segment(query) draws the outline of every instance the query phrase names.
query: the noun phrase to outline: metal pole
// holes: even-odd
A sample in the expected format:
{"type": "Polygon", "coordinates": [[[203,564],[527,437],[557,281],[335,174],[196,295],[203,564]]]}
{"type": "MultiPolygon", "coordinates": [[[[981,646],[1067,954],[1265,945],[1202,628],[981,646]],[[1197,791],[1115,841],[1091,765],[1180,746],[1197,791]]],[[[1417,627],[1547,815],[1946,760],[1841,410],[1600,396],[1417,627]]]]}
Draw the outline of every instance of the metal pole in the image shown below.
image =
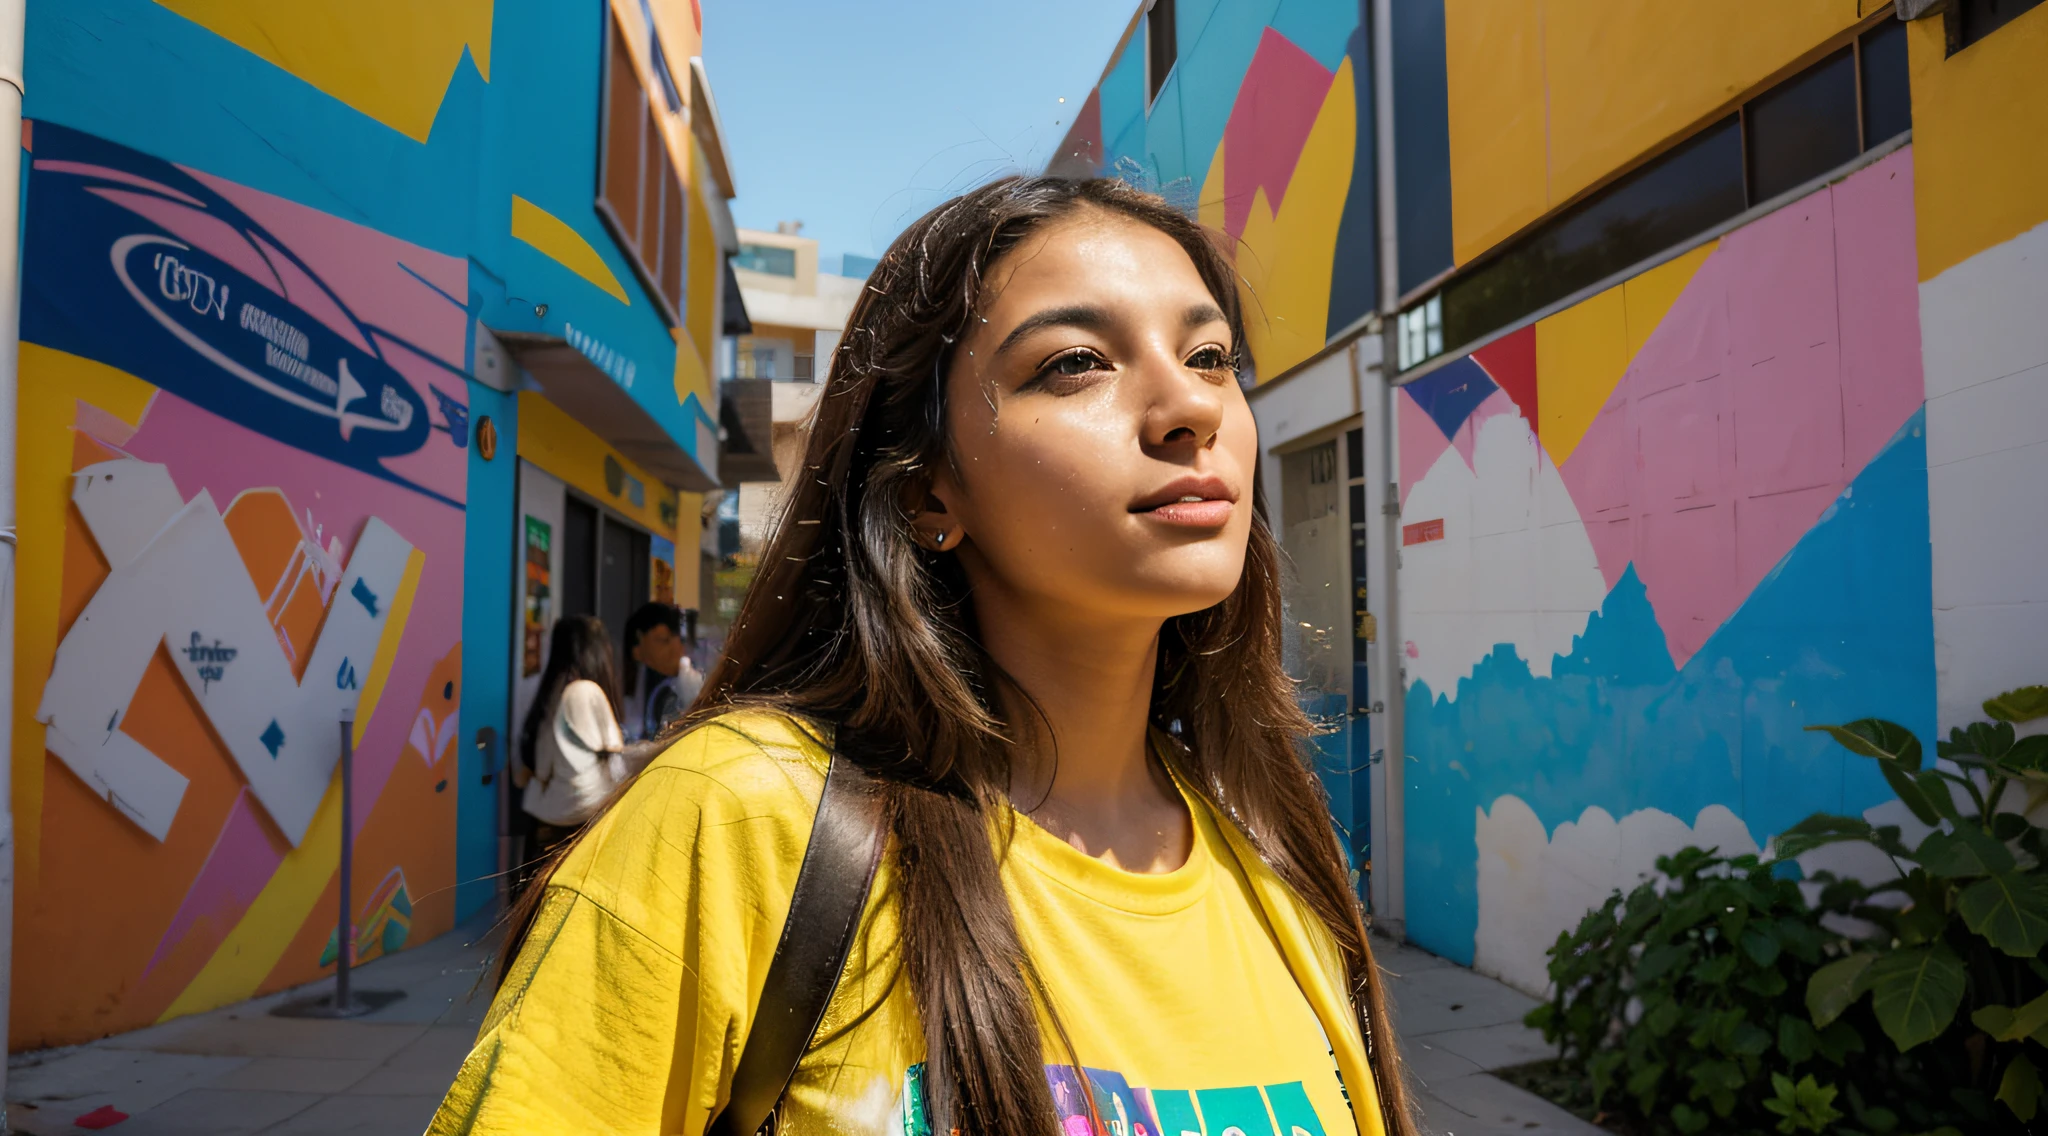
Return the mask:
{"type": "Polygon", "coordinates": [[[339,868],[339,917],[337,937],[337,964],[334,1006],[336,1015],[349,1014],[352,1004],[350,989],[350,968],[354,942],[352,931],[352,758],[354,711],[344,711],[340,724],[341,742],[340,776],[341,798],[341,856],[339,868]]]}
{"type": "MultiPolygon", "coordinates": [[[[16,530],[16,418],[19,327],[21,149],[25,0],[0,0],[0,1034],[7,1030],[12,967],[14,889],[14,859],[11,790],[13,716],[16,530]]],[[[0,1102],[5,1100],[6,1070],[0,1061],[0,1102]]],[[[4,1102],[0,1104],[0,1132],[7,1129],[4,1102]]]]}
{"type": "MultiPolygon", "coordinates": [[[[1405,939],[1405,681],[1400,626],[1398,489],[1382,489],[1382,524],[1368,530],[1377,546],[1377,574],[1372,601],[1378,615],[1378,640],[1369,671],[1384,703],[1384,713],[1375,715],[1376,741],[1383,755],[1373,786],[1374,908],[1377,924],[1397,941],[1405,939]]],[[[1360,390],[1361,406],[1369,400],[1377,412],[1378,483],[1386,488],[1398,485],[1398,435],[1394,386],[1398,323],[1395,307],[1399,294],[1399,241],[1394,76],[1396,64],[1392,25],[1394,0],[1373,0],[1371,7],[1382,331],[1380,364],[1370,391],[1360,390]]]]}

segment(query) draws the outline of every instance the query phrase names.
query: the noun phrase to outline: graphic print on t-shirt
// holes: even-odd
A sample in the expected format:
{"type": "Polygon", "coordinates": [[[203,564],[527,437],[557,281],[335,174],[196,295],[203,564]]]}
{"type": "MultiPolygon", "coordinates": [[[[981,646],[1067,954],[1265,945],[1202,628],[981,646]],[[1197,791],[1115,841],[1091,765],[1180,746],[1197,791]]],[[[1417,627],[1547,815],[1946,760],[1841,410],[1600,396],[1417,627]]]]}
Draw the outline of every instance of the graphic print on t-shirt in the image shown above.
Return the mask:
{"type": "MultiPolygon", "coordinates": [[[[1327,1136],[1301,1082],[1199,1089],[1157,1089],[1131,1086],[1122,1073],[1083,1067],[1086,1084],[1071,1066],[1049,1065],[1045,1068],[1064,1136],[1327,1136]]],[[[921,1062],[907,1069],[900,1118],[902,1136],[935,1136],[925,1109],[924,1066],[921,1062]]]]}

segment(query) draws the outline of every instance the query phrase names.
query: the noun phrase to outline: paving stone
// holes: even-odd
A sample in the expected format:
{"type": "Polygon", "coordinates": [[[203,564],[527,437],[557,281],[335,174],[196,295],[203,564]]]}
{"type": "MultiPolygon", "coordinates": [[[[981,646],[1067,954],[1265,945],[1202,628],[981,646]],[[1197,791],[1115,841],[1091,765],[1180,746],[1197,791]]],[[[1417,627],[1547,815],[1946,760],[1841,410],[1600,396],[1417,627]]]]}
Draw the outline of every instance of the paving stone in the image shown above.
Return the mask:
{"type": "Polygon", "coordinates": [[[384,1060],[426,1032],[426,1025],[409,1023],[371,1024],[362,1022],[280,1018],[267,1015],[229,1015],[203,1022],[157,1046],[160,1051],[245,1056],[384,1060]]]}
{"type": "Polygon", "coordinates": [[[1488,1071],[1557,1057],[1557,1048],[1544,1041],[1541,1032],[1516,1022],[1467,1029],[1443,1031],[1425,1036],[1430,1044],[1468,1059],[1480,1068],[1488,1071]]]}
{"type": "Polygon", "coordinates": [[[1427,969],[1389,982],[1389,989],[1395,1003],[1394,1014],[1397,1029],[1404,1036],[1519,1022],[1538,1002],[1498,982],[1457,966],[1427,969]]]}
{"type": "Polygon", "coordinates": [[[39,1060],[25,1061],[9,1066],[7,1091],[16,1126],[27,1132],[73,1131],[71,1120],[107,1104],[132,1115],[145,1111],[199,1084],[247,1064],[247,1058],[129,1051],[102,1047],[83,1047],[39,1060]]]}
{"type": "Polygon", "coordinates": [[[118,1125],[118,1136],[227,1136],[231,1134],[256,1132],[285,1120],[323,1100],[320,1094],[272,1091],[193,1088],[118,1125]]]}
{"type": "Polygon", "coordinates": [[[437,1100],[444,1095],[473,1045],[474,1031],[458,1027],[435,1027],[392,1057],[348,1091],[357,1095],[432,1095],[437,1100]]]}
{"type": "Polygon", "coordinates": [[[1488,1074],[1480,1073],[1436,1083],[1421,1095],[1426,1130],[1441,1136],[1604,1136],[1602,1130],[1560,1108],[1488,1074]]]}
{"type": "Polygon", "coordinates": [[[1401,1053],[1410,1074],[1425,1087],[1454,1078],[1466,1076],[1483,1071],[1480,1066],[1468,1058],[1432,1044],[1427,1038],[1404,1038],[1401,1053]]]}
{"type": "Polygon", "coordinates": [[[207,1083],[206,1087],[224,1089],[254,1089],[313,1093],[328,1095],[343,1092],[361,1081],[379,1067],[373,1059],[266,1057],[251,1060],[230,1072],[207,1083]]]}
{"type": "Polygon", "coordinates": [[[425,1130],[441,1100],[441,1093],[430,1096],[399,1096],[347,1095],[330,1097],[272,1127],[263,1130],[264,1136],[412,1136],[425,1130]]]}

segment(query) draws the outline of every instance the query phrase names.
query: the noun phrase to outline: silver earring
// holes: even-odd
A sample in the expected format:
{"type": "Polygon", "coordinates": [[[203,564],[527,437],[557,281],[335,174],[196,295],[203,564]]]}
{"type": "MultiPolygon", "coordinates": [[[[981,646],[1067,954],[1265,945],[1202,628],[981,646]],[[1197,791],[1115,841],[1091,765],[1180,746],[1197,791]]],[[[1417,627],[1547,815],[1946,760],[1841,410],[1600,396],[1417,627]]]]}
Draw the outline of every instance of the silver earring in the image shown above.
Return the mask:
{"type": "Polygon", "coordinates": [[[935,535],[935,544],[942,549],[948,537],[949,533],[945,531],[941,531],[935,535]]]}

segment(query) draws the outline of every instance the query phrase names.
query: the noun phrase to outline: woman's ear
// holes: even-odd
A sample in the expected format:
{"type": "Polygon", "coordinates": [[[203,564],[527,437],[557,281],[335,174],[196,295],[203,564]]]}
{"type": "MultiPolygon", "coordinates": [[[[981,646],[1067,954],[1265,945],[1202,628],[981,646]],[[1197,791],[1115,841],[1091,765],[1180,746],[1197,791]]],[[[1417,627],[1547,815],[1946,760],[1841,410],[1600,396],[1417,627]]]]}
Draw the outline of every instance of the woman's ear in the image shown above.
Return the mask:
{"type": "Polygon", "coordinates": [[[920,491],[913,491],[913,496],[923,498],[910,510],[912,529],[920,546],[937,551],[951,551],[960,545],[964,536],[959,510],[949,507],[948,499],[957,491],[947,478],[940,477],[920,491]]]}

